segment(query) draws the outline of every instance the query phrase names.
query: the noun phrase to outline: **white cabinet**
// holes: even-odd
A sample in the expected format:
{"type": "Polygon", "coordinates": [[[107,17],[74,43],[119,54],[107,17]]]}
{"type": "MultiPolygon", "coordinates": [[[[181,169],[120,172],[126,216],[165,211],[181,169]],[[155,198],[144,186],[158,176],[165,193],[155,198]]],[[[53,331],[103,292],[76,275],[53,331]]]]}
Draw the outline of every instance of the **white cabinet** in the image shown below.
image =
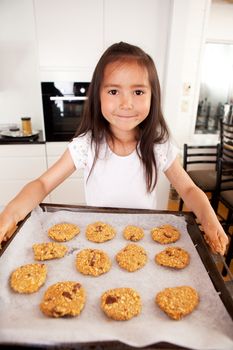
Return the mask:
{"type": "MultiPolygon", "coordinates": [[[[31,145],[27,144],[21,145],[0,145],[0,162],[1,166],[0,177],[0,205],[5,205],[30,181],[38,177],[50,167],[60,157],[67,147],[68,142],[52,142],[45,144],[35,144],[31,145]]],[[[72,204],[85,204],[85,198],[83,180],[83,173],[81,170],[74,173],[46,197],[43,202],[51,203],[72,204]]]]}
{"type": "Polygon", "coordinates": [[[105,13],[104,18],[104,34],[105,48],[116,42],[125,41],[132,44],[137,45],[143,49],[154,59],[161,82],[163,82],[164,71],[170,17],[169,17],[171,2],[170,0],[147,0],[143,1],[139,0],[117,0],[106,0],[104,8],[105,13]]]}
{"type": "Polygon", "coordinates": [[[75,70],[79,67],[94,67],[103,49],[103,0],[34,0],[35,6],[35,12],[40,65],[42,69],[50,68],[60,70],[64,69],[75,70]]]}
{"type": "MultiPolygon", "coordinates": [[[[78,204],[80,205],[85,204],[85,198],[83,178],[83,171],[79,170],[74,173],[54,190],[50,194],[50,203],[69,204],[78,204]]],[[[47,159],[48,167],[54,164],[63,153],[66,149],[68,144],[67,142],[47,142],[46,145],[47,159]]]]}
{"type": "Polygon", "coordinates": [[[39,176],[45,171],[47,170],[45,147],[45,144],[30,145],[18,145],[0,145],[0,162],[1,166],[0,177],[0,205],[4,205],[12,199],[21,189],[26,183],[34,179],[39,176]]]}
{"type": "Polygon", "coordinates": [[[108,46],[115,42],[124,41],[140,46],[152,56],[156,63],[159,76],[162,83],[164,74],[166,53],[168,37],[171,6],[172,0],[126,0],[34,0],[35,17],[37,36],[40,71],[41,80],[65,80],[90,81],[95,66],[103,52],[108,46]]]}
{"type": "Polygon", "coordinates": [[[3,124],[15,123],[20,124],[20,118],[26,116],[31,117],[33,128],[39,130],[43,129],[43,119],[40,87],[39,74],[39,70],[36,35],[33,5],[33,0],[12,0],[8,1],[0,1],[0,116],[0,123],[3,124]]]}

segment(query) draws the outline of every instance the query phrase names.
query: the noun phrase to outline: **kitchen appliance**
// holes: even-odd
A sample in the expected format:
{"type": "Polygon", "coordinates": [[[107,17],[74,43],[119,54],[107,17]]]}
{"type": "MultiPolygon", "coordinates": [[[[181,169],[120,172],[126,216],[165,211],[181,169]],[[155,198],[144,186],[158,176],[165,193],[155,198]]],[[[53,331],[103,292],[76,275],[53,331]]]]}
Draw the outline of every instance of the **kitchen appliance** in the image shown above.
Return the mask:
{"type": "Polygon", "coordinates": [[[46,141],[69,141],[74,135],[81,121],[84,104],[87,97],[89,82],[84,82],[57,81],[53,82],[41,82],[43,109],[46,141]]]}

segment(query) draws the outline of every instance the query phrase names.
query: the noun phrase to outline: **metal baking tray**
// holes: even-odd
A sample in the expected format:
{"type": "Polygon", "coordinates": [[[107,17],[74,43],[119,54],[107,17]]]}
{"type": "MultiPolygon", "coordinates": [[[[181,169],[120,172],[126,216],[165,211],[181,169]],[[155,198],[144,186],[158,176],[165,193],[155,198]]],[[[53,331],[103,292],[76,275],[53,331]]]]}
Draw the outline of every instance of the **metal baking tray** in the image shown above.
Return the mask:
{"type": "MultiPolygon", "coordinates": [[[[228,290],[225,285],[224,281],[216,266],[215,262],[203,237],[203,235],[196,222],[194,214],[190,212],[164,211],[153,210],[135,209],[113,208],[93,207],[72,205],[52,204],[42,203],[40,206],[44,212],[54,212],[61,210],[76,212],[112,213],[125,214],[130,213],[135,214],[170,214],[184,217],[187,224],[187,230],[208,274],[226,309],[233,321],[233,300],[228,290]]],[[[13,346],[17,349],[39,349],[37,348],[45,349],[49,348],[73,349],[90,350],[96,349],[100,350],[121,349],[125,350],[129,349],[137,349],[137,348],[115,341],[102,342],[79,344],[61,344],[54,346],[40,346],[39,344],[36,346],[25,345],[20,346],[15,344],[2,344],[0,338],[0,349],[8,349],[13,346]]],[[[140,349],[187,349],[187,348],[164,342],[160,342],[140,349]]],[[[30,215],[30,213],[21,223],[20,221],[18,228],[9,241],[3,243],[0,252],[0,256],[2,255],[24,223],[30,215]]]]}

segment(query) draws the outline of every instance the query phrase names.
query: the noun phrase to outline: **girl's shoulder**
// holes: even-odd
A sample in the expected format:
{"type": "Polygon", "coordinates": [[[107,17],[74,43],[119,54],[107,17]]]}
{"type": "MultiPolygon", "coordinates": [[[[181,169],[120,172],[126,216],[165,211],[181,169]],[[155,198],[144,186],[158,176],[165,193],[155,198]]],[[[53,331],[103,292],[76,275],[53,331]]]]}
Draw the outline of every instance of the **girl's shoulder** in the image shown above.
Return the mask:
{"type": "Polygon", "coordinates": [[[77,145],[83,145],[81,146],[85,145],[89,146],[91,142],[91,131],[88,131],[88,132],[81,134],[78,136],[72,139],[72,142],[71,140],[70,144],[77,145]]]}
{"type": "Polygon", "coordinates": [[[87,132],[76,137],[70,142],[68,146],[70,153],[75,165],[78,169],[85,167],[87,163],[87,159],[89,150],[91,146],[91,132],[87,132]]]}
{"type": "Polygon", "coordinates": [[[166,171],[177,156],[179,152],[179,150],[177,146],[175,145],[174,141],[169,138],[169,139],[165,141],[154,145],[154,152],[157,164],[157,165],[162,171],[166,171]]]}

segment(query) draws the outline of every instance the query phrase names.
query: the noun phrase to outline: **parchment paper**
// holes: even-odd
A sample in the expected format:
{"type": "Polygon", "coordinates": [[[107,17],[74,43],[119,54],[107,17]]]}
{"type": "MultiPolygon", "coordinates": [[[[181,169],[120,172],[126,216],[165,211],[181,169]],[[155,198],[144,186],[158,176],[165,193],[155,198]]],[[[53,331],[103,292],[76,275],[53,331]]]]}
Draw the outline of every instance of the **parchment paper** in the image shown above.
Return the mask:
{"type": "Polygon", "coordinates": [[[84,213],[61,211],[53,213],[45,213],[38,207],[28,219],[0,259],[0,341],[5,343],[34,344],[51,344],[102,341],[112,341],[117,340],[132,346],[140,347],[159,342],[167,342],[195,349],[216,349],[233,350],[233,323],[213,285],[187,231],[184,217],[167,214],[130,214],[84,213]],[[33,243],[51,242],[47,234],[47,229],[54,224],[65,221],[76,223],[81,227],[81,233],[71,241],[65,243],[69,248],[69,254],[63,258],[44,262],[48,268],[48,276],[45,284],[38,292],[29,295],[19,294],[12,291],[9,286],[9,275],[18,266],[34,262],[32,247],[33,243]],[[66,280],[77,281],[83,285],[87,293],[87,301],[85,307],[80,316],[73,318],[63,318],[55,319],[44,316],[38,306],[46,289],[54,283],[66,280]],[[182,233],[180,240],[172,245],[181,247],[187,250],[191,257],[190,265],[184,269],[179,271],[169,269],[155,264],[154,259],[155,254],[166,247],[155,242],[151,239],[150,232],[151,228],[166,223],[172,224],[177,227],[182,233]],[[141,295],[143,307],[140,315],[128,321],[115,321],[107,318],[100,308],[100,297],[102,293],[109,289],[119,287],[131,287],[136,289],[141,295]],[[172,320],[155,305],[154,299],[157,292],[167,287],[172,287],[181,285],[188,285],[196,288],[200,296],[200,302],[197,309],[191,314],[179,321],[172,320]],[[115,260],[116,253],[128,243],[123,237],[122,232],[124,227],[129,224],[141,225],[145,232],[144,239],[137,243],[144,247],[148,253],[148,263],[140,270],[130,273],[121,269],[115,260]],[[107,252],[112,260],[112,267],[109,272],[98,277],[84,276],[76,270],[75,263],[76,254],[81,250],[87,247],[101,249],[107,252]],[[117,234],[113,240],[99,244],[86,241],[85,232],[86,225],[98,220],[107,222],[116,228],[117,234]]]}

